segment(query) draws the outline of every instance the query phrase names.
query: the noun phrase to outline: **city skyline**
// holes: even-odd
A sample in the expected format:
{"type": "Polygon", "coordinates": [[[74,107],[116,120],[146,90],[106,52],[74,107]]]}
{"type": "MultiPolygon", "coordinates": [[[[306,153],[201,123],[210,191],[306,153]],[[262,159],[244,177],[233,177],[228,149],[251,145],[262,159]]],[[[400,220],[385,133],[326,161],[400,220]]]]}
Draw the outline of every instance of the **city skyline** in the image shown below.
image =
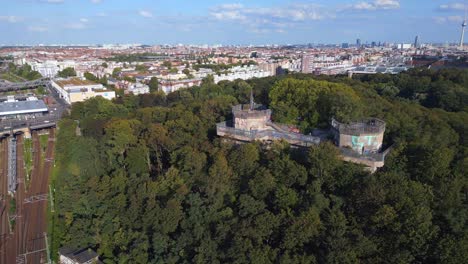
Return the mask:
{"type": "Polygon", "coordinates": [[[156,44],[230,44],[241,45],[327,43],[354,43],[358,37],[364,43],[374,41],[412,43],[417,34],[421,43],[435,42],[440,43],[454,43],[458,41],[466,7],[466,1],[428,1],[388,0],[348,1],[335,0],[329,1],[320,0],[314,1],[221,1],[211,0],[200,3],[180,0],[168,2],[157,2],[146,0],[125,1],[115,0],[28,0],[12,1],[2,0],[0,3],[3,7],[0,13],[0,30],[4,33],[0,39],[0,45],[80,44],[127,43],[156,44]]]}

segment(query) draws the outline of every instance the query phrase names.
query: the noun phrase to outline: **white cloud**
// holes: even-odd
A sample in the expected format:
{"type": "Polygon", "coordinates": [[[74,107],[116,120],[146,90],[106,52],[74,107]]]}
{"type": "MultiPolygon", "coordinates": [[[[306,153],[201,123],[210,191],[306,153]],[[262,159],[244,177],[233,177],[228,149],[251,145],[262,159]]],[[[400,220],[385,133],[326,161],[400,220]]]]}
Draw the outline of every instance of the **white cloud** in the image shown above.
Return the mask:
{"type": "Polygon", "coordinates": [[[86,18],[82,18],[81,17],[80,22],[85,23],[89,22],[90,21],[86,18]]]}
{"type": "Polygon", "coordinates": [[[152,18],[153,16],[154,15],[150,12],[145,10],[140,10],[138,13],[140,16],[148,18],[152,18]]]}
{"type": "Polygon", "coordinates": [[[245,15],[241,14],[241,12],[237,10],[231,10],[227,9],[229,10],[218,11],[220,12],[213,12],[211,13],[216,19],[221,20],[246,20],[247,18],[245,15]]]}
{"type": "Polygon", "coordinates": [[[462,23],[464,19],[462,16],[458,16],[457,15],[453,16],[448,16],[444,17],[438,16],[440,17],[434,17],[433,19],[436,23],[440,24],[447,23],[462,23]]]}
{"type": "Polygon", "coordinates": [[[248,31],[256,34],[266,34],[271,32],[271,30],[267,29],[253,28],[248,31]]]}
{"type": "Polygon", "coordinates": [[[399,0],[377,0],[373,3],[379,8],[386,9],[396,9],[400,8],[400,4],[399,0]]]}
{"type": "Polygon", "coordinates": [[[444,17],[434,17],[433,19],[436,23],[441,24],[446,22],[448,20],[444,17]]]}
{"type": "Polygon", "coordinates": [[[464,19],[462,16],[448,16],[447,19],[449,22],[453,22],[462,23],[464,19]]]}
{"type": "Polygon", "coordinates": [[[367,2],[359,2],[361,3],[356,3],[358,4],[353,5],[354,9],[361,10],[373,10],[375,7],[371,4],[367,2]]]}
{"type": "Polygon", "coordinates": [[[457,2],[453,2],[455,3],[443,4],[439,6],[439,10],[444,11],[462,11],[468,8],[468,6],[462,3],[457,2]]]}
{"type": "Polygon", "coordinates": [[[0,16],[0,21],[8,22],[9,23],[17,23],[22,21],[24,19],[21,17],[15,16],[11,16],[11,15],[9,16],[0,16]]]}
{"type": "Polygon", "coordinates": [[[295,4],[291,4],[279,6],[262,7],[254,6],[247,6],[240,4],[227,4],[215,6],[210,9],[210,14],[213,19],[220,21],[238,23],[248,32],[259,34],[274,33],[272,32],[282,33],[286,32],[290,28],[304,24],[329,18],[335,18],[334,11],[330,11],[324,7],[320,5],[308,3],[297,3],[295,4]]]}
{"type": "Polygon", "coordinates": [[[320,20],[330,15],[323,11],[318,5],[312,4],[293,4],[288,6],[274,7],[261,7],[257,8],[253,7],[246,7],[240,4],[225,4],[212,8],[210,14],[215,18],[219,20],[224,20],[253,21],[278,20],[295,21],[316,20],[320,20]]]}
{"type": "Polygon", "coordinates": [[[73,23],[69,23],[64,25],[64,28],[69,29],[77,30],[81,30],[86,28],[86,24],[82,22],[77,22],[73,23]]]}
{"type": "Polygon", "coordinates": [[[107,13],[101,12],[99,13],[97,13],[96,16],[101,17],[106,17],[109,15],[107,13]]]}
{"type": "Polygon", "coordinates": [[[239,9],[244,7],[243,5],[238,3],[233,3],[235,4],[225,4],[219,5],[219,8],[226,9],[239,9]]]}
{"type": "Polygon", "coordinates": [[[44,32],[49,31],[49,28],[40,26],[29,26],[28,29],[29,31],[36,32],[44,32]]]}
{"type": "Polygon", "coordinates": [[[40,0],[40,2],[48,3],[53,4],[59,4],[64,3],[64,0],[40,0]]]}
{"type": "Polygon", "coordinates": [[[97,4],[102,2],[102,0],[91,0],[92,3],[97,4]]]}
{"type": "Polygon", "coordinates": [[[348,6],[349,8],[357,10],[369,11],[380,10],[400,9],[400,4],[399,0],[375,0],[370,2],[368,1],[359,2],[355,4],[348,6]]]}

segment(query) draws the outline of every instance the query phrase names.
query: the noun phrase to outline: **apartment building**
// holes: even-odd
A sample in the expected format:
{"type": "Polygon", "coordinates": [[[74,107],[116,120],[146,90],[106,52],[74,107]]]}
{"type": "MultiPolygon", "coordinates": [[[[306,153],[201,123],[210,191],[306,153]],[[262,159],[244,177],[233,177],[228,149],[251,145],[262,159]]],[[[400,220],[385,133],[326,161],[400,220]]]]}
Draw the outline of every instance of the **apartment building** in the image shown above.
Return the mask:
{"type": "Polygon", "coordinates": [[[102,84],[98,84],[90,81],[78,78],[70,78],[68,79],[64,79],[56,80],[52,81],[52,85],[58,92],[65,101],[70,104],[87,100],[87,99],[99,96],[109,100],[115,98],[115,91],[107,90],[102,84]]]}
{"type": "Polygon", "coordinates": [[[198,78],[196,79],[192,79],[172,80],[160,80],[159,85],[159,89],[163,91],[164,93],[168,94],[176,91],[183,88],[187,88],[198,85],[201,85],[202,81],[203,80],[198,78]]]}

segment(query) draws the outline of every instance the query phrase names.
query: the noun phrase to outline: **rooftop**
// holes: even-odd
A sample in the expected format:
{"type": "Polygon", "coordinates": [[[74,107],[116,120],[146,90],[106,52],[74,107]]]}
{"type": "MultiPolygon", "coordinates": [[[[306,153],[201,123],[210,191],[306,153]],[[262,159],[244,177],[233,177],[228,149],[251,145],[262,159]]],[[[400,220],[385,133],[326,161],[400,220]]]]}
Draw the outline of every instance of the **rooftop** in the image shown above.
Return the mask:
{"type": "Polygon", "coordinates": [[[79,78],[69,78],[71,79],[67,79],[55,81],[58,85],[62,87],[62,88],[66,86],[73,86],[92,85],[98,85],[98,84],[88,80],[83,80],[79,78]]]}
{"type": "Polygon", "coordinates": [[[0,116],[10,115],[17,114],[23,114],[48,111],[48,109],[43,100],[35,100],[33,101],[26,101],[6,102],[0,103],[0,116]]]}
{"type": "MultiPolygon", "coordinates": [[[[98,257],[98,254],[94,251],[88,248],[89,249],[83,249],[77,250],[67,247],[63,247],[59,249],[59,253],[64,256],[75,261],[79,263],[85,263],[95,259],[98,257]]],[[[97,263],[101,263],[98,259],[97,263]]]]}
{"type": "Polygon", "coordinates": [[[193,78],[191,79],[181,79],[175,80],[165,79],[161,79],[159,82],[164,85],[171,84],[185,83],[192,82],[200,82],[203,80],[200,78],[193,78]]]}

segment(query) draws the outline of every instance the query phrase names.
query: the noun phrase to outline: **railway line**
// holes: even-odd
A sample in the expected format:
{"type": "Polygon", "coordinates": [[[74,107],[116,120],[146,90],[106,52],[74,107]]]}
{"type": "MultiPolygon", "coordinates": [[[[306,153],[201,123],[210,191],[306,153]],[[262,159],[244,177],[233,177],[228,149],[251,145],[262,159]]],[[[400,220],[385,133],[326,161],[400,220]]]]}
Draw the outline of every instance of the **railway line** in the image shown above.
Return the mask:
{"type": "Polygon", "coordinates": [[[7,172],[8,174],[8,140],[4,139],[0,141],[0,263],[8,263],[6,257],[7,243],[10,238],[9,215],[9,207],[10,199],[8,193],[7,172]]]}
{"type": "Polygon", "coordinates": [[[52,169],[53,161],[55,139],[54,138],[54,130],[50,130],[49,137],[44,157],[42,161],[41,148],[38,135],[35,131],[32,136],[33,140],[33,145],[34,159],[33,163],[35,168],[33,173],[30,188],[27,192],[28,198],[32,198],[36,202],[25,203],[24,199],[23,202],[28,219],[37,219],[37,221],[27,221],[25,224],[27,225],[26,240],[26,253],[31,252],[31,253],[27,255],[27,263],[45,263],[47,260],[47,255],[45,237],[47,226],[47,204],[48,200],[43,197],[47,197],[49,178],[52,169]]]}
{"type": "MultiPolygon", "coordinates": [[[[18,183],[15,195],[16,205],[16,223],[14,227],[13,232],[4,232],[4,221],[8,216],[1,215],[2,225],[1,235],[5,234],[3,240],[0,240],[0,263],[19,263],[38,264],[49,263],[46,238],[47,224],[47,196],[49,179],[53,166],[55,142],[55,129],[49,129],[48,141],[44,154],[40,142],[37,130],[32,132],[33,154],[33,168],[29,188],[26,187],[25,178],[26,172],[24,166],[24,139],[22,135],[17,135],[17,175],[18,183]]],[[[6,171],[7,165],[4,161],[5,150],[7,150],[7,140],[1,140],[0,149],[0,186],[2,194],[6,188],[6,179],[3,172],[6,171]]],[[[3,199],[1,204],[3,209],[5,203],[3,199]]]]}

